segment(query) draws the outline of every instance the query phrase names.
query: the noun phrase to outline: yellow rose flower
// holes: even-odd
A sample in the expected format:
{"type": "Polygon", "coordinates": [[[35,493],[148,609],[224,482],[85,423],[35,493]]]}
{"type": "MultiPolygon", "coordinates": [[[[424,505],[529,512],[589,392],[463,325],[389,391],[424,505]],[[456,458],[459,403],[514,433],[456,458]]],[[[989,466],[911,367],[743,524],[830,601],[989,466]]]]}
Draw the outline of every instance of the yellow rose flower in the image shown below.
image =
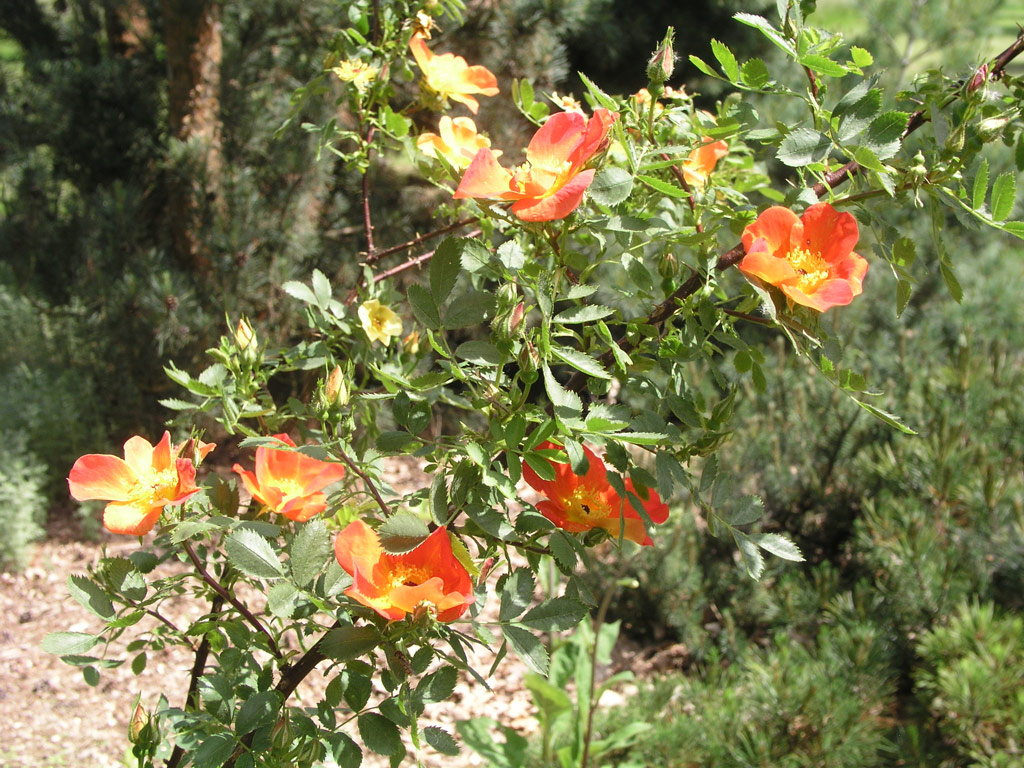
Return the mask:
{"type": "Polygon", "coordinates": [[[403,326],[401,318],[392,310],[375,299],[371,299],[362,303],[357,311],[362,327],[371,341],[381,341],[386,347],[389,343],[391,338],[402,334],[403,326]]]}
{"type": "Polygon", "coordinates": [[[357,60],[351,60],[347,59],[342,61],[330,70],[344,82],[352,83],[359,91],[365,90],[376,77],[378,71],[373,66],[357,60]]]}

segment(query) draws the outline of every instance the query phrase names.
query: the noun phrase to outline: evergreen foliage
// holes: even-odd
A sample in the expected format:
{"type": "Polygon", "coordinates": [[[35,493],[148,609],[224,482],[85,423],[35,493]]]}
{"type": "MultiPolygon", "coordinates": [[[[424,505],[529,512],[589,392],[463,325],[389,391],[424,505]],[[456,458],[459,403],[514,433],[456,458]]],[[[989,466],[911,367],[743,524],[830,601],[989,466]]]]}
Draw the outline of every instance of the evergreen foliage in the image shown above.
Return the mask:
{"type": "Polygon", "coordinates": [[[27,564],[31,556],[31,544],[43,536],[47,499],[45,491],[46,468],[27,447],[27,442],[23,435],[6,429],[0,430],[0,568],[21,568],[27,564]]]}

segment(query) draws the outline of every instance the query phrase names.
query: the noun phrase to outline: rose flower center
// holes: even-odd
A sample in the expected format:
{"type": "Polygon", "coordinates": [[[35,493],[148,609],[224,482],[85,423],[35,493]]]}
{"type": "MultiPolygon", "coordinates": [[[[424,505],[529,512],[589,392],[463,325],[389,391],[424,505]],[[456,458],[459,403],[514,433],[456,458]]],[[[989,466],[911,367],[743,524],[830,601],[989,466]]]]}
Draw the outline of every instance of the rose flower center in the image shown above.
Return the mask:
{"type": "Polygon", "coordinates": [[[411,566],[404,563],[394,564],[389,576],[392,589],[401,586],[413,587],[421,585],[432,576],[424,567],[411,566]]]}
{"type": "Polygon", "coordinates": [[[829,265],[818,252],[797,248],[789,251],[786,258],[799,276],[797,282],[801,290],[812,289],[830,276],[829,265]]]}
{"type": "Polygon", "coordinates": [[[567,516],[577,522],[590,524],[597,520],[602,520],[612,516],[604,498],[595,490],[580,486],[573,490],[572,494],[564,499],[567,516]]]}
{"type": "Polygon", "coordinates": [[[157,472],[152,472],[145,480],[141,479],[132,491],[130,501],[133,505],[150,508],[160,506],[166,500],[173,497],[178,484],[178,473],[176,468],[170,468],[157,472]]]}

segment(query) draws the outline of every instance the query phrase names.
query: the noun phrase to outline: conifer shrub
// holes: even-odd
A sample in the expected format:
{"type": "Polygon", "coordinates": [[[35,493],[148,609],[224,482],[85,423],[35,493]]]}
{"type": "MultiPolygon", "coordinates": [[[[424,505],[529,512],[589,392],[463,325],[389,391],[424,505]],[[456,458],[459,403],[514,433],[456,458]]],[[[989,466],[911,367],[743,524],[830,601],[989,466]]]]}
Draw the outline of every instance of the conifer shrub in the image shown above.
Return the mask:
{"type": "Polygon", "coordinates": [[[827,765],[867,767],[891,765],[892,747],[888,734],[896,688],[888,670],[888,642],[878,628],[866,620],[843,621],[822,629],[817,638],[806,644],[780,632],[762,648],[749,651],[738,664],[725,665],[713,658],[689,675],[671,675],[655,681],[631,700],[629,706],[607,712],[602,727],[612,728],[624,721],[650,722],[654,727],[638,745],[609,765],[660,766],[667,768],[689,768],[697,766],[754,766],[796,768],[827,765]]]}
{"type": "Polygon", "coordinates": [[[954,749],[957,758],[943,765],[969,764],[981,768],[1005,768],[1020,764],[1024,756],[1024,618],[998,611],[992,603],[975,601],[962,603],[948,624],[934,628],[921,637],[916,647],[924,663],[915,671],[916,693],[936,719],[941,734],[954,749]]]}
{"type": "Polygon", "coordinates": [[[20,434],[5,429],[0,432],[0,567],[18,569],[26,566],[31,555],[31,544],[43,536],[45,519],[48,499],[45,492],[46,468],[27,447],[27,440],[20,434]]]}

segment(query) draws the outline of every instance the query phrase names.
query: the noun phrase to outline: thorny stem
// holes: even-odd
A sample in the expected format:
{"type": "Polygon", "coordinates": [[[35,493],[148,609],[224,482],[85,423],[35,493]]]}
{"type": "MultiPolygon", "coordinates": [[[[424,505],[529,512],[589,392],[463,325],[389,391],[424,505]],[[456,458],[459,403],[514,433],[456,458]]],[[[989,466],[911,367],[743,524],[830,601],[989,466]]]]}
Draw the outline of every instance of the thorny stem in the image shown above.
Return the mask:
{"type": "MultiPolygon", "coordinates": [[[[210,633],[205,633],[199,647],[195,652],[195,656],[190,675],[190,680],[185,702],[185,709],[199,710],[198,682],[205,668],[210,649],[210,633]]],[[[164,768],[177,768],[185,754],[183,749],[180,745],[176,745],[164,768]]],[[[223,605],[223,599],[218,593],[211,602],[210,611],[211,615],[219,613],[223,605]]]]}
{"type": "Polygon", "coordinates": [[[811,95],[816,104],[818,102],[819,88],[815,74],[809,67],[803,67],[806,73],[809,81],[811,91],[811,95]]]}
{"type": "Polygon", "coordinates": [[[215,593],[228,602],[258,631],[266,637],[272,654],[278,659],[282,659],[283,655],[276,641],[270,632],[248,608],[218,582],[204,567],[189,542],[185,541],[182,545],[201,578],[213,589],[215,593]]]}
{"type": "Polygon", "coordinates": [[[372,495],[376,502],[383,512],[386,517],[390,517],[391,511],[372,481],[345,452],[338,446],[337,451],[340,457],[343,461],[363,482],[368,492],[372,495]]]}
{"type": "Polygon", "coordinates": [[[419,236],[401,244],[381,250],[375,252],[372,258],[368,258],[364,261],[367,265],[375,263],[392,254],[408,249],[453,230],[478,222],[480,217],[470,217],[455,222],[446,226],[419,236]]]}
{"type": "MultiPolygon", "coordinates": [[[[837,170],[826,175],[822,182],[816,184],[811,188],[819,198],[823,197],[828,191],[844,181],[862,172],[863,168],[854,161],[850,161],[837,170]]],[[[996,57],[992,62],[987,75],[987,80],[994,80],[999,78],[1003,75],[1006,66],[1024,51],[1024,30],[1022,30],[1014,42],[996,57]]],[[[927,112],[923,107],[911,114],[900,140],[904,141],[908,136],[922,126],[928,119],[927,112]]]]}
{"type": "Polygon", "coordinates": [[[372,153],[372,144],[375,130],[373,126],[368,126],[365,138],[367,167],[362,176],[362,201],[364,230],[367,243],[367,260],[373,259],[375,249],[373,239],[373,228],[370,209],[370,185],[369,172],[372,153]]]}
{"type": "MultiPolygon", "coordinates": [[[[386,271],[374,276],[374,283],[387,279],[407,270],[418,266],[432,258],[436,251],[432,250],[396,266],[386,271]]],[[[482,230],[477,229],[467,233],[465,237],[470,238],[475,237],[481,234],[482,230]]],[[[350,303],[347,299],[346,303],[350,303]]]]}
{"type": "MultiPolygon", "coordinates": [[[[364,260],[364,265],[372,265],[391,255],[408,249],[458,228],[478,222],[479,217],[471,217],[417,237],[404,243],[375,252],[364,260]]],[[[402,265],[395,272],[391,271],[375,276],[374,282],[378,282],[383,279],[424,261],[434,254],[434,250],[402,265]]],[[[357,297],[359,290],[363,284],[363,277],[361,273],[344,301],[345,306],[351,305],[357,297]]],[[[475,230],[467,234],[467,237],[474,237],[480,234],[482,230],[475,230]]]]}
{"type": "MultiPolygon", "coordinates": [[[[183,635],[176,625],[164,616],[163,616],[158,610],[147,608],[142,608],[144,613],[156,619],[164,624],[177,634],[183,635]]],[[[132,606],[134,608],[140,608],[141,606],[137,603],[133,601],[127,601],[127,604],[132,606]]],[[[186,642],[194,652],[196,649],[191,642],[186,642]]]]}

